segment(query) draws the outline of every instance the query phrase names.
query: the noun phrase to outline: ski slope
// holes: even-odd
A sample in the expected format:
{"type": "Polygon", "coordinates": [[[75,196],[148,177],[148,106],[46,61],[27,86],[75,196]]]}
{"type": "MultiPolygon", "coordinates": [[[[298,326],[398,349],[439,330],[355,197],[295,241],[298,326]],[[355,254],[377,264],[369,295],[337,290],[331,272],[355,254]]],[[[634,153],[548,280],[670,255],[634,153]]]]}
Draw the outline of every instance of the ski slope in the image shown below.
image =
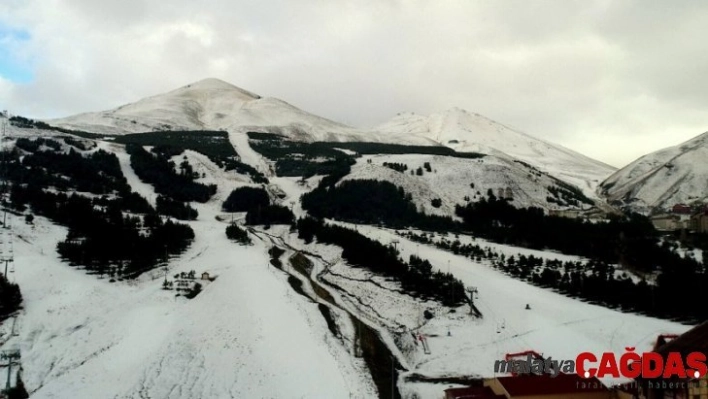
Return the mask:
{"type": "MultiPolygon", "coordinates": [[[[638,352],[651,350],[658,335],[666,333],[683,333],[693,326],[617,311],[583,302],[518,280],[502,273],[485,264],[400,237],[391,230],[368,226],[357,226],[361,233],[387,244],[397,239],[404,260],[414,254],[431,261],[435,270],[451,273],[467,286],[478,287],[478,297],[474,302],[484,316],[480,320],[469,315],[469,306],[462,306],[454,313],[440,315],[416,331],[426,335],[432,353],[428,355],[417,353],[411,355],[414,365],[412,372],[430,376],[471,376],[494,377],[494,361],[504,359],[505,354],[532,350],[557,360],[574,360],[579,353],[587,351],[595,353],[612,352],[623,354],[626,346],[635,346],[638,352]],[[531,310],[525,309],[527,303],[531,310]]],[[[604,379],[608,385],[621,380],[604,379]]],[[[550,258],[562,258],[551,253],[550,258]]]]}
{"type": "MultiPolygon", "coordinates": [[[[26,306],[18,318],[16,329],[19,334],[6,344],[22,349],[23,379],[32,398],[241,398],[245,397],[298,398],[321,398],[376,397],[375,389],[362,362],[352,357],[338,341],[326,338],[329,330],[317,307],[292,291],[283,274],[268,266],[267,245],[257,239],[252,247],[240,246],[229,241],[224,234],[225,224],[216,220],[221,199],[197,206],[201,218],[191,223],[197,238],[185,254],[171,261],[167,275],[195,270],[199,276],[204,270],[217,277],[214,282],[201,281],[205,288],[195,299],[188,300],[161,289],[164,271],[157,269],[132,282],[110,282],[71,267],[57,259],[56,243],[64,238],[66,231],[38,216],[33,227],[13,215],[11,221],[15,245],[16,282],[20,285],[26,306]]],[[[220,178],[212,174],[209,179],[220,178]]]]}

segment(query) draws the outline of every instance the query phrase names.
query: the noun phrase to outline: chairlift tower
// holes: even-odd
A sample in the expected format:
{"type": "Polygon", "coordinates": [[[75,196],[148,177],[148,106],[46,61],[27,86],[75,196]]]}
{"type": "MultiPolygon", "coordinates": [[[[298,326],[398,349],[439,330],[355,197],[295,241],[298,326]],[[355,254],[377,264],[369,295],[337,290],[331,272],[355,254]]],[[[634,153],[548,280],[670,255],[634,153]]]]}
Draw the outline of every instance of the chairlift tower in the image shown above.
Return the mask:
{"type": "Polygon", "coordinates": [[[12,244],[11,237],[7,232],[2,232],[2,237],[0,241],[0,262],[4,263],[4,275],[7,280],[8,277],[8,265],[14,261],[14,249],[12,244]]]}
{"type": "Polygon", "coordinates": [[[8,363],[3,365],[7,367],[7,372],[6,391],[12,388],[11,384],[12,366],[20,364],[19,360],[21,357],[19,349],[11,349],[9,350],[3,350],[0,354],[0,360],[6,361],[8,363]]]}

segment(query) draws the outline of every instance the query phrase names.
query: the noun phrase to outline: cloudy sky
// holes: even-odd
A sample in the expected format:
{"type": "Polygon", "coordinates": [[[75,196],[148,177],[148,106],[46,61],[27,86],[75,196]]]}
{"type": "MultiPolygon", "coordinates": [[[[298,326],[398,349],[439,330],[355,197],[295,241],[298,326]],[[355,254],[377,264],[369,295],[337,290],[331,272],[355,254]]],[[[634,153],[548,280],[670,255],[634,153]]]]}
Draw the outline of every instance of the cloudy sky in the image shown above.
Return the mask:
{"type": "Polygon", "coordinates": [[[560,0],[556,1],[300,0],[202,0],[151,1],[147,0],[1,0],[0,5],[0,106],[14,113],[38,119],[106,109],[178,87],[206,77],[216,77],[262,95],[281,98],[307,111],[362,128],[384,122],[398,112],[410,111],[427,114],[457,106],[481,114],[541,138],[570,147],[619,168],[642,154],[681,142],[708,130],[708,1],[560,0]]]}

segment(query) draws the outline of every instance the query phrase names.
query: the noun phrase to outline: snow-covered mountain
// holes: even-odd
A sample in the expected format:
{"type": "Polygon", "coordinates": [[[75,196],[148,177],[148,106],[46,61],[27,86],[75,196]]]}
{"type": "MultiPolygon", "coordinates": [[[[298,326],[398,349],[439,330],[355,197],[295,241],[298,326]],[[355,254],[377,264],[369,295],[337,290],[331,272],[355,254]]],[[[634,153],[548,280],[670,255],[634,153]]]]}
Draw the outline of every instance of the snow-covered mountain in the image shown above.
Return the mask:
{"type": "Polygon", "coordinates": [[[511,128],[475,113],[471,113],[459,108],[453,108],[444,112],[426,116],[413,113],[401,113],[389,121],[374,128],[374,130],[387,133],[404,134],[426,137],[461,152],[479,152],[523,161],[547,173],[568,183],[578,186],[588,197],[596,197],[595,190],[598,184],[617,169],[558,145],[547,142],[511,128]]]}
{"type": "MultiPolygon", "coordinates": [[[[611,167],[572,151],[519,132],[479,115],[456,109],[426,117],[413,114],[402,114],[385,124],[369,130],[354,128],[306,112],[276,98],[266,98],[217,79],[209,78],[180,88],[107,111],[83,114],[47,121],[52,125],[91,132],[115,134],[161,130],[224,130],[229,132],[231,141],[245,161],[263,171],[268,169],[267,163],[250,149],[244,132],[259,131],[281,134],[298,141],[352,141],[434,146],[447,146],[461,152],[479,152],[487,155],[485,162],[460,160],[455,170],[464,170],[471,173],[470,177],[483,174],[487,181],[500,183],[484,186],[482,191],[510,187],[515,197],[528,199],[518,202],[519,206],[539,206],[550,209],[556,206],[546,201],[549,196],[547,190],[555,178],[579,188],[587,197],[597,199],[596,186],[615,170],[611,167]],[[537,180],[540,174],[546,175],[541,183],[537,180]]],[[[441,192],[455,192],[459,182],[452,178],[450,187],[443,187],[441,192]]],[[[454,201],[462,201],[463,196],[458,196],[454,201]]],[[[444,180],[435,186],[446,185],[444,180]]],[[[422,202],[429,202],[429,198],[422,198],[422,202]]],[[[455,202],[448,205],[454,209],[455,202]]],[[[471,193],[472,198],[479,188],[471,193]]]]}
{"type": "Polygon", "coordinates": [[[601,193],[607,197],[609,201],[626,206],[636,211],[646,213],[658,208],[667,208],[679,203],[704,202],[708,200],[708,131],[679,145],[663,149],[641,157],[627,166],[618,171],[605,180],[600,186],[601,193]]]}
{"type": "Polygon", "coordinates": [[[366,156],[352,167],[352,172],[342,180],[371,179],[388,181],[412,194],[415,205],[426,214],[455,215],[455,205],[476,201],[487,196],[489,189],[496,196],[513,199],[512,204],[517,207],[538,207],[544,209],[560,209],[580,207],[590,207],[587,203],[569,204],[567,198],[571,201],[579,199],[568,192],[560,198],[551,191],[550,187],[558,188],[558,180],[523,163],[492,155],[476,159],[470,159],[442,156],[411,154],[402,155],[380,155],[366,156]],[[425,172],[422,176],[398,172],[383,166],[384,162],[403,164],[413,170],[427,164],[431,165],[432,173],[425,172]],[[442,205],[437,208],[431,205],[433,199],[440,199],[442,205]],[[549,202],[547,198],[554,198],[553,202],[549,202]]]}
{"type": "MultiPolygon", "coordinates": [[[[446,387],[445,378],[478,378],[495,376],[490,366],[506,354],[531,349],[558,358],[571,358],[581,351],[622,353],[627,344],[648,350],[657,334],[685,332],[688,326],[593,305],[517,279],[493,267],[491,260],[463,256],[400,236],[389,228],[361,225],[348,226],[384,245],[395,245],[405,260],[414,255],[431,260],[435,272],[450,273],[468,286],[480,287],[474,302],[485,318],[470,316],[466,306],[449,309],[432,300],[406,294],[397,281],[347,263],[339,246],[305,241],[286,226],[247,226],[253,245],[241,246],[227,239],[224,230],[231,221],[243,226],[244,216],[224,213],[221,206],[233,188],[253,185],[247,175],[220,167],[203,154],[189,150],[173,158],[175,163],[187,158],[202,182],[219,186],[216,194],[206,203],[191,204],[200,212],[197,220],[185,221],[196,235],[187,251],[133,280],[102,279],[64,261],[57,252],[57,244],[66,238],[68,230],[38,213],[31,225],[22,215],[8,214],[8,234],[13,241],[15,267],[9,272],[22,289],[24,304],[15,321],[0,322],[0,347],[22,350],[22,378],[32,398],[166,398],[170,399],[262,397],[277,398],[381,398],[393,384],[403,398],[439,398],[446,387]],[[189,300],[161,287],[169,277],[192,270],[209,273],[215,279],[203,280],[201,294],[189,300]],[[270,262],[272,247],[284,250],[280,267],[270,262]],[[305,253],[312,264],[309,269],[290,261],[305,253]],[[387,374],[389,358],[396,371],[393,381],[387,374]],[[425,348],[414,338],[426,337],[425,348]],[[369,351],[381,354],[376,363],[369,351]],[[426,310],[435,316],[427,321],[426,310]]],[[[398,135],[361,131],[306,113],[278,100],[266,99],[222,82],[211,79],[109,111],[50,121],[55,125],[89,131],[119,134],[168,129],[224,129],[243,162],[267,172],[270,161],[252,149],[244,132],[254,126],[304,140],[396,141],[398,135]]],[[[516,156],[487,144],[485,157],[474,159],[425,154],[367,155],[358,159],[346,179],[378,179],[390,181],[413,194],[416,205],[425,212],[449,214],[456,203],[502,188],[512,189],[515,205],[547,206],[548,187],[558,181],[520,156],[544,148],[539,144],[525,150],[523,139],[510,137],[519,146],[516,156]],[[383,162],[405,164],[411,169],[402,173],[383,166],[383,162]],[[433,170],[420,175],[409,172],[427,162],[433,170]],[[430,199],[442,199],[441,208],[433,208],[430,199]]],[[[67,151],[70,147],[86,155],[101,150],[115,155],[130,188],[154,205],[158,196],[155,186],[140,179],[123,144],[92,137],[86,150],[71,147],[60,132],[9,125],[4,147],[22,139],[52,138],[63,142],[56,151],[67,151]]],[[[290,207],[297,217],[306,216],[298,199],[317,184],[318,178],[280,177],[269,174],[270,186],[282,192],[276,202],[290,207]]],[[[496,251],[505,256],[533,255],[546,260],[584,261],[576,256],[516,247],[452,233],[436,236],[496,251]]],[[[443,139],[401,131],[401,143],[434,143],[443,139]]],[[[476,150],[469,138],[463,152],[476,150]]],[[[562,156],[550,155],[549,168],[562,156]]]]}
{"type": "Polygon", "coordinates": [[[108,111],[87,113],[46,121],[52,125],[73,129],[99,133],[116,134],[133,133],[160,130],[223,130],[243,132],[251,130],[266,130],[272,133],[279,133],[294,139],[304,141],[367,141],[427,145],[433,145],[433,140],[403,134],[386,136],[378,135],[341,124],[306,112],[276,98],[265,98],[215,78],[208,78],[166,93],[153,96],[108,111]]]}

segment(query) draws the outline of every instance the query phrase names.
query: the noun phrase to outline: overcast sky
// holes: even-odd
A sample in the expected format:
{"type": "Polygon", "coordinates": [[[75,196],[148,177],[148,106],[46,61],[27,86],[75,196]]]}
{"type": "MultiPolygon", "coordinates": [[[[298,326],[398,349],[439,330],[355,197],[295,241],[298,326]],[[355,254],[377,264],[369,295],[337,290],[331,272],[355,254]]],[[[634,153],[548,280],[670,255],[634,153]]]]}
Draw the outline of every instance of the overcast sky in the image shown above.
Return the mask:
{"type": "Polygon", "coordinates": [[[239,1],[228,0],[112,1],[80,0],[1,0],[0,5],[0,107],[28,117],[47,118],[108,109],[213,76],[264,96],[278,97],[312,113],[362,128],[384,122],[398,112],[436,113],[457,106],[478,113],[541,138],[569,147],[619,168],[646,153],[682,142],[708,130],[708,1],[535,1],[275,0],[239,1]]]}

